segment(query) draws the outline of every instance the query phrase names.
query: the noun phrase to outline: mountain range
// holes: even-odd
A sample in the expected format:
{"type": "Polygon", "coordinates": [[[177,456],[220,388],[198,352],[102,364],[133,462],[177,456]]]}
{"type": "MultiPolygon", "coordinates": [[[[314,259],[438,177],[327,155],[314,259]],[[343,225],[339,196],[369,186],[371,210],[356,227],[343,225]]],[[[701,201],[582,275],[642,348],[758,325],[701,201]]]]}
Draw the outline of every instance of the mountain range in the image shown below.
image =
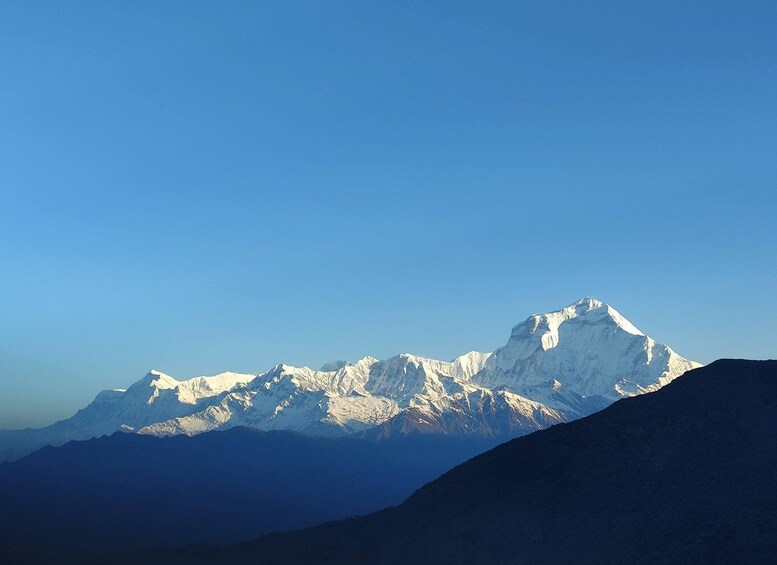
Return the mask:
{"type": "Polygon", "coordinates": [[[690,372],[655,393],[623,400],[591,416],[509,441],[456,467],[414,493],[404,504],[363,517],[333,522],[298,532],[268,535],[255,542],[221,547],[199,546],[131,555],[129,562],[162,563],[362,564],[497,563],[525,564],[676,563],[723,563],[756,564],[777,562],[777,389],[777,361],[721,360],[690,372]]]}
{"type": "Polygon", "coordinates": [[[611,306],[595,298],[584,298],[558,311],[533,315],[513,328],[507,344],[490,353],[471,352],[446,362],[403,353],[382,361],[369,356],[354,362],[332,362],[318,370],[281,364],[262,374],[223,373],[180,381],[155,369],[126,389],[105,390],[92,403],[71,417],[44,428],[0,431],[0,460],[15,460],[43,446],[125,432],[156,436],[190,435],[242,426],[262,430],[287,430],[322,436],[356,435],[377,440],[418,433],[506,439],[589,415],[620,399],[656,390],[699,364],[679,356],[670,348],[645,335],[611,306]]]}

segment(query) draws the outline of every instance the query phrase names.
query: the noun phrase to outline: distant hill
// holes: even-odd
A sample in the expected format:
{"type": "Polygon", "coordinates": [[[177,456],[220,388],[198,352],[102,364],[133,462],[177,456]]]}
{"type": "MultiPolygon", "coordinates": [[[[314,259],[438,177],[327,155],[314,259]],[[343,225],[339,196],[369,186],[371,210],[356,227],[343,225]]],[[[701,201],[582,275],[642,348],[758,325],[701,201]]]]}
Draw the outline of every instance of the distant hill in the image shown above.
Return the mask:
{"type": "Polygon", "coordinates": [[[253,539],[265,532],[295,529],[329,520],[371,512],[401,502],[417,488],[457,464],[495,445],[494,441],[433,436],[407,437],[378,442],[349,438],[326,438],[306,436],[293,432],[262,432],[241,427],[193,436],[177,436],[166,438],[120,433],[90,441],[72,442],[60,448],[47,447],[16,462],[0,464],[0,563],[35,562],[81,562],[88,554],[199,542],[222,543],[253,539]]]}
{"type": "Polygon", "coordinates": [[[266,536],[253,543],[218,548],[194,547],[187,550],[142,554],[143,563],[419,563],[777,563],[777,361],[722,360],[690,372],[654,393],[621,401],[592,416],[510,441],[457,467],[419,490],[402,505],[361,518],[330,523],[299,532],[266,536]]]}

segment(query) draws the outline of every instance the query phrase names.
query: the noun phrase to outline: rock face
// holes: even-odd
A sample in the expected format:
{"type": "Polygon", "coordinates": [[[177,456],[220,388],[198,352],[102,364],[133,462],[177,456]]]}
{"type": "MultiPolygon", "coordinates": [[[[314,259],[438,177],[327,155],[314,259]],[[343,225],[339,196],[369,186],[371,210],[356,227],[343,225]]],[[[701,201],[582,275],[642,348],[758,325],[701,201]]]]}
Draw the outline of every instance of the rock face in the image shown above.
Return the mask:
{"type": "Polygon", "coordinates": [[[262,430],[290,430],[319,435],[361,434],[367,437],[382,438],[412,433],[441,433],[506,439],[591,414],[616,400],[657,389],[699,364],[685,359],[646,336],[608,304],[587,297],[559,311],[534,315],[513,328],[508,344],[491,353],[470,352],[449,362],[402,354],[382,361],[368,356],[354,363],[335,361],[318,370],[281,364],[260,375],[229,373],[180,381],[155,370],[126,390],[105,391],[73,417],[43,429],[0,432],[0,460],[15,459],[44,445],[59,445],[73,439],[85,439],[122,431],[162,436],[192,434],[244,425],[262,430]]]}

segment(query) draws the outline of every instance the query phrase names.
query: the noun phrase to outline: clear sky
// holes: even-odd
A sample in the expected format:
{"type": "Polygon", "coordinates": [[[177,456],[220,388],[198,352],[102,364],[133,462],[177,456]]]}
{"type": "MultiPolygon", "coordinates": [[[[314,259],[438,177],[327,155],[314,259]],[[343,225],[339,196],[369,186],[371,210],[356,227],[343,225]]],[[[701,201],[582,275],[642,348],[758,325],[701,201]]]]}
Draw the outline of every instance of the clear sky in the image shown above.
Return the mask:
{"type": "Polygon", "coordinates": [[[126,387],[154,367],[181,378],[230,370],[258,373],[280,362],[318,367],[326,361],[411,352],[441,359],[505,344],[512,326],[534,312],[558,309],[587,294],[608,301],[646,333],[703,363],[719,357],[777,358],[777,2],[190,2],[37,2],[23,0],[0,3],[0,429],[47,424],[87,404],[100,389],[126,387]]]}

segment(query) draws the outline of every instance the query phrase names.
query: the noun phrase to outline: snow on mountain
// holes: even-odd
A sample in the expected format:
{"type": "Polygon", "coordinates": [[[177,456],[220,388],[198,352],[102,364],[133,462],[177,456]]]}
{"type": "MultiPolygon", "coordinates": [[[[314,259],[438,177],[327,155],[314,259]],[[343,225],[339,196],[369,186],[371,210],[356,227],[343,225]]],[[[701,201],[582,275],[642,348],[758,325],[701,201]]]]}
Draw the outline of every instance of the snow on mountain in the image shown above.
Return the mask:
{"type": "Polygon", "coordinates": [[[469,353],[450,362],[437,361],[408,354],[403,354],[381,361],[368,356],[353,364],[347,363],[334,370],[313,370],[309,368],[280,365],[243,386],[236,387],[214,404],[199,412],[152,424],[141,429],[141,434],[170,435],[181,433],[198,433],[227,426],[243,425],[263,429],[292,429],[305,432],[332,435],[357,432],[378,425],[414,404],[428,404],[457,393],[477,389],[466,383],[483,365],[489,354],[469,353]]]}
{"type": "Polygon", "coordinates": [[[594,298],[585,298],[557,312],[535,315],[513,328],[510,339],[504,347],[497,349],[474,379],[477,384],[489,388],[503,386],[512,392],[544,401],[552,406],[556,403],[551,397],[561,391],[589,399],[598,397],[611,401],[655,390],[686,371],[701,365],[678,356],[671,348],[646,336],[611,306],[594,298]]]}
{"type": "Polygon", "coordinates": [[[152,423],[197,412],[224,392],[254,379],[255,375],[228,373],[207,377],[197,377],[184,381],[179,381],[159,371],[153,370],[127,389],[106,390],[99,393],[93,402],[70,418],[63,420],[44,428],[0,431],[0,461],[15,459],[46,445],[60,445],[72,440],[80,440],[112,434],[117,431],[136,431],[152,423]]]}
{"type": "Polygon", "coordinates": [[[68,419],[43,429],[0,432],[0,459],[13,459],[41,446],[125,431],[156,435],[195,434],[227,427],[248,426],[264,430],[283,429],[326,435],[359,433],[374,438],[411,433],[445,433],[507,438],[590,414],[618,399],[655,390],[686,371],[701,365],[678,356],[673,350],[643,334],[611,306],[593,298],[585,298],[559,311],[534,315],[513,328],[508,344],[490,353],[470,352],[449,362],[402,354],[382,361],[368,356],[354,363],[334,361],[317,370],[281,364],[260,375],[227,373],[181,381],[155,370],[127,389],[102,391],[91,404],[68,419]]]}

